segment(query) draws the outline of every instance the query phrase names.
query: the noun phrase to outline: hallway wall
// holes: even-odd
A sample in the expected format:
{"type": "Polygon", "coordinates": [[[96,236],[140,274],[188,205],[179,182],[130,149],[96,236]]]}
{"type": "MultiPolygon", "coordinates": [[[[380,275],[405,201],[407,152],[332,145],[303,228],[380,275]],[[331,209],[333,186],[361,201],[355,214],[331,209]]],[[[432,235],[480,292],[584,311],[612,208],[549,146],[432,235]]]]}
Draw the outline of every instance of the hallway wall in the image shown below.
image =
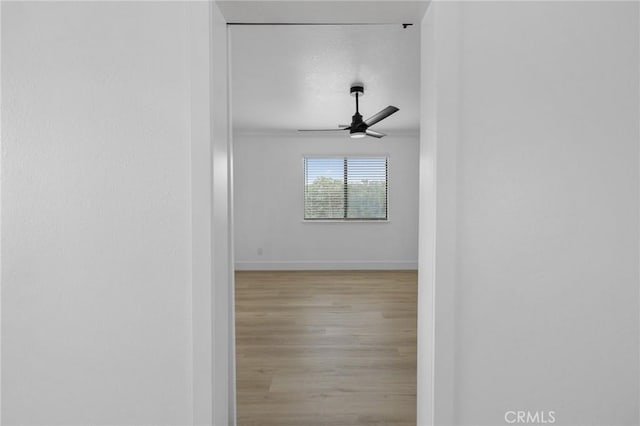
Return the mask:
{"type": "MultiPolygon", "coordinates": [[[[549,421],[553,411],[556,425],[634,425],[639,423],[639,219],[640,215],[639,108],[639,4],[631,2],[445,2],[432,4],[423,27],[423,83],[422,196],[421,273],[420,332],[428,338],[429,306],[435,293],[435,372],[429,370],[429,348],[422,347],[419,370],[422,378],[435,377],[436,425],[505,425],[507,411],[527,411],[549,421]],[[427,207],[437,198],[437,212],[427,207]]],[[[422,411],[418,423],[428,424],[429,411],[422,411]]],[[[431,398],[431,388],[424,387],[420,397],[431,398]]]]}
{"type": "Polygon", "coordinates": [[[2,425],[63,425],[167,425],[190,424],[193,418],[191,188],[191,94],[189,9],[185,2],[2,2],[2,425]]]}

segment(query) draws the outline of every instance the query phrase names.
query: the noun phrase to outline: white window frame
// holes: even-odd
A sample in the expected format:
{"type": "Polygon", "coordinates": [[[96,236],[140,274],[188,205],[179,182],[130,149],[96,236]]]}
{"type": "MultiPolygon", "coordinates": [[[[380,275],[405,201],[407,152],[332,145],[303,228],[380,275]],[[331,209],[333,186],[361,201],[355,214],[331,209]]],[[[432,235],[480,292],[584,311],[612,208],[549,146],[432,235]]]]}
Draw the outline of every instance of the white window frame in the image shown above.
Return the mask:
{"type": "Polygon", "coordinates": [[[387,224],[391,223],[392,212],[391,199],[392,178],[391,169],[391,155],[388,153],[379,153],[372,152],[368,153],[334,154],[303,154],[300,161],[302,180],[302,186],[300,190],[301,198],[301,206],[300,213],[302,218],[301,222],[307,224],[387,224]],[[305,159],[312,158],[351,158],[353,157],[357,158],[378,157],[385,157],[387,161],[387,219],[305,219],[305,199],[304,195],[305,183],[305,159]]]}

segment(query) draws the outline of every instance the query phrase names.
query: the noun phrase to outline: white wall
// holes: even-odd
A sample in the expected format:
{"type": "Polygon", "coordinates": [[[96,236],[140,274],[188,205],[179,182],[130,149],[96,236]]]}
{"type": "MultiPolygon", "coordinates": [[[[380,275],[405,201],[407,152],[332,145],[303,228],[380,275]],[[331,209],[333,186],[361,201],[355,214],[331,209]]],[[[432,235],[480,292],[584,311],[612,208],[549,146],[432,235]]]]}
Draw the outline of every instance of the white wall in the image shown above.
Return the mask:
{"type": "MultiPolygon", "coordinates": [[[[555,425],[638,425],[639,335],[639,148],[639,17],[638,4],[601,2],[471,2],[460,4],[434,3],[423,26],[426,64],[422,82],[435,95],[425,101],[430,120],[435,120],[422,139],[424,203],[438,199],[437,212],[424,209],[421,218],[430,221],[420,240],[436,235],[430,258],[422,258],[421,268],[435,267],[435,275],[420,271],[421,312],[435,293],[435,372],[423,366],[422,373],[435,374],[436,424],[481,425],[505,424],[505,411],[516,410],[555,412],[555,425]],[[442,380],[437,378],[442,355],[451,357],[455,369],[442,380]],[[450,406],[436,402],[442,390],[453,398],[450,406]],[[445,314],[448,307],[456,309],[453,319],[445,314]]],[[[419,413],[419,424],[428,424],[430,413],[419,413]]],[[[420,338],[432,335],[421,320],[420,338]]],[[[429,386],[423,388],[419,399],[431,397],[429,386]]]]}
{"type": "MultiPolygon", "coordinates": [[[[228,285],[214,277],[215,289],[211,292],[213,251],[211,213],[204,218],[193,209],[212,211],[212,197],[219,200],[218,208],[227,211],[226,194],[212,194],[211,135],[216,143],[226,148],[226,115],[211,126],[211,114],[220,118],[220,105],[226,108],[226,86],[211,103],[210,80],[209,7],[206,3],[154,2],[2,2],[2,424],[81,425],[166,425],[211,423],[211,418],[227,420],[229,404],[229,299],[217,300],[215,316],[227,319],[212,330],[212,299],[229,294],[228,285]],[[211,389],[214,382],[222,386],[221,393],[211,389]]],[[[226,188],[227,170],[223,162],[217,185],[226,188]]],[[[220,235],[217,246],[219,253],[229,240],[220,235]]],[[[226,72],[226,55],[218,51],[222,69],[226,72]]],[[[226,37],[213,48],[226,50],[226,37]]],[[[217,227],[226,217],[217,217],[217,227]]]]}
{"type": "Polygon", "coordinates": [[[234,140],[234,191],[236,268],[241,269],[373,269],[399,268],[414,269],[417,264],[418,159],[418,137],[391,135],[379,140],[354,141],[342,134],[331,137],[299,134],[278,135],[235,135],[234,140]],[[353,155],[358,154],[389,155],[389,223],[303,223],[303,156],[320,154],[333,155],[353,155]]]}

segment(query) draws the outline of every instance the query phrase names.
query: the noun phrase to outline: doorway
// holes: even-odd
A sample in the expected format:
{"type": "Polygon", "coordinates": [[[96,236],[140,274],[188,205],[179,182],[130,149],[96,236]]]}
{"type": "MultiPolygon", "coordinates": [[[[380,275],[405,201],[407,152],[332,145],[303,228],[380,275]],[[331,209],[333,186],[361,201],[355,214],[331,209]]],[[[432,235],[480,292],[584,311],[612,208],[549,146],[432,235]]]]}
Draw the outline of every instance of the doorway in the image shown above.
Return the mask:
{"type": "Polygon", "coordinates": [[[231,49],[233,130],[234,240],[236,272],[236,372],[238,424],[267,422],[266,415],[276,424],[313,424],[313,416],[324,424],[334,417],[337,423],[364,424],[379,422],[415,425],[416,377],[416,337],[419,117],[419,29],[397,25],[313,25],[232,25],[229,32],[231,49]],[[304,160],[307,156],[374,156],[389,158],[388,217],[383,221],[307,221],[304,214],[304,160]],[[348,87],[357,80],[365,84],[365,95],[359,104],[365,118],[392,103],[401,110],[378,128],[388,135],[383,139],[351,140],[345,132],[298,133],[298,128],[320,128],[350,120],[354,106],[348,87]]]}

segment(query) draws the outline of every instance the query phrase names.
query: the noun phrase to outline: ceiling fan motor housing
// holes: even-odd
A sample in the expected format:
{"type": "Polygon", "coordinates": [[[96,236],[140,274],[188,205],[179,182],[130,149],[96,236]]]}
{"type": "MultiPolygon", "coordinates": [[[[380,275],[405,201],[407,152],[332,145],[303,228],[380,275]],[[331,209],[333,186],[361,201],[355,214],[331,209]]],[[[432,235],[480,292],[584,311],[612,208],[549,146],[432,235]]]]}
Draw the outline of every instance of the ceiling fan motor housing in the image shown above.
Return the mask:
{"type": "Polygon", "coordinates": [[[365,136],[364,135],[368,126],[363,122],[362,115],[357,112],[352,116],[352,122],[350,128],[350,135],[353,137],[365,136]]]}

